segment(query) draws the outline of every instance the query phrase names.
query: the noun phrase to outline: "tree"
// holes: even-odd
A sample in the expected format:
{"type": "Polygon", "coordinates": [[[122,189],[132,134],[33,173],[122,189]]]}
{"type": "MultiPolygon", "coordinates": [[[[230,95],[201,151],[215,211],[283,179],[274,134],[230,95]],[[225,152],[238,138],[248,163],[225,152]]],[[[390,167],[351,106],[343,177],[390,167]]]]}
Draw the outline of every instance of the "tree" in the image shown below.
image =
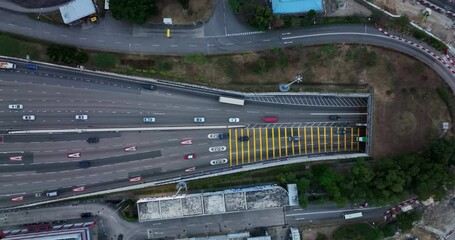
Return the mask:
{"type": "Polygon", "coordinates": [[[367,224],[363,223],[358,224],[346,225],[339,227],[334,231],[332,235],[333,239],[338,240],[367,240],[365,239],[372,240],[379,240],[384,238],[382,232],[375,228],[374,228],[367,224]]]}
{"type": "Polygon", "coordinates": [[[397,215],[397,225],[400,230],[405,231],[412,229],[414,222],[415,222],[419,221],[422,217],[422,215],[420,212],[414,211],[410,211],[412,212],[402,213],[397,215]]]}
{"type": "Polygon", "coordinates": [[[259,29],[263,31],[268,29],[268,27],[273,19],[273,17],[271,9],[269,7],[259,6],[256,9],[256,14],[254,19],[252,23],[252,25],[259,29]]]}
{"type": "Polygon", "coordinates": [[[115,19],[120,20],[124,19],[137,24],[143,24],[147,21],[149,17],[158,13],[158,9],[155,3],[155,0],[130,0],[126,1],[122,0],[110,0],[110,10],[112,14],[115,19]]]}
{"type": "Polygon", "coordinates": [[[74,48],[76,47],[71,47],[53,44],[48,47],[46,52],[52,62],[60,62],[62,63],[71,65],[72,64],[79,64],[87,62],[89,58],[87,54],[80,49],[74,48]]]}

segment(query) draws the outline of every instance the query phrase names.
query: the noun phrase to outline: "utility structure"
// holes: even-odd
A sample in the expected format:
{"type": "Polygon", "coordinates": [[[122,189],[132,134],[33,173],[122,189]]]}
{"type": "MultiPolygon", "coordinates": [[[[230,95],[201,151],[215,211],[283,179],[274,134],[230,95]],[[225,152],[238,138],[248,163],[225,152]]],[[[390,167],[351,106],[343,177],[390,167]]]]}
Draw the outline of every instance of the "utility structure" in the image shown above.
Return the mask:
{"type": "Polygon", "coordinates": [[[420,23],[424,22],[427,18],[427,17],[431,15],[432,12],[431,9],[427,8],[426,7],[423,11],[422,9],[421,15],[422,13],[422,17],[419,22],[420,23]]]}
{"type": "Polygon", "coordinates": [[[296,74],[295,80],[294,80],[291,82],[287,84],[280,84],[279,87],[280,91],[283,92],[288,92],[290,88],[291,85],[295,83],[301,83],[303,79],[304,78],[300,75],[302,74],[298,74],[297,76],[296,74]]]}

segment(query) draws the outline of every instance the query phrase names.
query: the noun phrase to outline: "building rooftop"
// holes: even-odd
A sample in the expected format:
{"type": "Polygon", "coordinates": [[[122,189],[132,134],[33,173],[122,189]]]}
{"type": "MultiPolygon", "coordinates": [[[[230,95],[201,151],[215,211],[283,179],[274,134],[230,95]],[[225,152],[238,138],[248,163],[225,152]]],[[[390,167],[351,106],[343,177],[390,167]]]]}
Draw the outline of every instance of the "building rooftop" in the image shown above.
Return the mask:
{"type": "Polygon", "coordinates": [[[311,10],[315,10],[317,12],[322,12],[323,10],[323,5],[321,0],[272,0],[272,8],[273,14],[290,14],[303,13],[307,12],[311,10]]]}
{"type": "Polygon", "coordinates": [[[96,10],[92,0],[74,0],[64,5],[59,8],[63,20],[65,24],[68,24],[85,17],[90,15],[96,13],[96,10]]]}

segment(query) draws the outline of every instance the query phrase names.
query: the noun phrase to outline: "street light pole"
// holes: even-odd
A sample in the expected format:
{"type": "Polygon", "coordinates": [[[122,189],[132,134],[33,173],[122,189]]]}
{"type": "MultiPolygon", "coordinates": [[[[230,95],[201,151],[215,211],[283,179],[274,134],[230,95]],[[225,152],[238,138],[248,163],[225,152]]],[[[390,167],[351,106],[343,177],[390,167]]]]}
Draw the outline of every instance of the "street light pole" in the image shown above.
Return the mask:
{"type": "Polygon", "coordinates": [[[280,91],[283,92],[288,92],[290,90],[290,86],[295,83],[301,83],[303,79],[303,78],[299,73],[297,76],[296,74],[295,80],[294,80],[291,82],[287,84],[280,84],[279,87],[280,91]]]}

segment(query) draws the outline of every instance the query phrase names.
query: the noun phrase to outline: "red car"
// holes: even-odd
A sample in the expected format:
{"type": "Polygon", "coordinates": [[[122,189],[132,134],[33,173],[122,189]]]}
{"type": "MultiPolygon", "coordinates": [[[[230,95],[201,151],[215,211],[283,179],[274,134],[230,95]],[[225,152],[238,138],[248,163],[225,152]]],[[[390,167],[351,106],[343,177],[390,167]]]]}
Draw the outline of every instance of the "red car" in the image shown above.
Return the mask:
{"type": "Polygon", "coordinates": [[[187,160],[196,158],[196,154],[194,153],[190,153],[192,154],[186,154],[184,155],[184,159],[187,160]]]}
{"type": "Polygon", "coordinates": [[[263,122],[268,123],[273,123],[278,122],[278,117],[274,116],[267,116],[262,118],[263,122]]]}

